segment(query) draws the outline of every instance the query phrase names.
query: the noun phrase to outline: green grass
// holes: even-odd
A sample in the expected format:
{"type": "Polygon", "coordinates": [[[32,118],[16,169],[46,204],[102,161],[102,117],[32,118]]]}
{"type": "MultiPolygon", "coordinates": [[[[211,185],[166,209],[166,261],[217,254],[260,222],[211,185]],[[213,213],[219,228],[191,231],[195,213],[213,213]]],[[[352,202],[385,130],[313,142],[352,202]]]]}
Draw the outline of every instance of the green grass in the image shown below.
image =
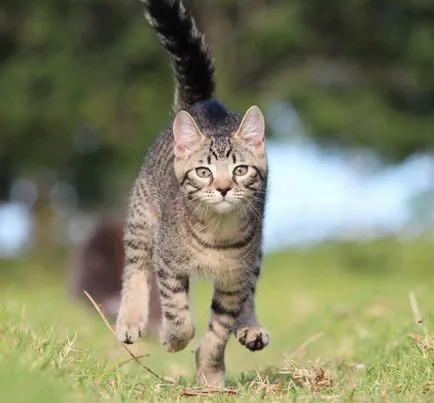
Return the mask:
{"type": "MultiPolygon", "coordinates": [[[[258,314],[263,324],[271,332],[271,345],[261,352],[251,353],[231,339],[227,352],[228,386],[239,391],[235,396],[212,394],[193,399],[203,401],[324,401],[434,401],[434,342],[428,332],[434,328],[434,294],[432,290],[434,254],[432,240],[404,243],[388,240],[359,244],[330,244],[308,250],[283,253],[267,256],[257,296],[258,314]],[[321,375],[310,384],[296,379],[306,371],[307,376],[316,375],[309,363],[333,376],[333,384],[321,383],[321,375]],[[424,327],[415,324],[408,296],[409,290],[414,290],[425,321],[424,327]],[[289,370],[289,374],[278,374],[281,368],[289,370]]],[[[175,354],[166,353],[157,343],[143,340],[131,349],[138,355],[149,353],[149,357],[141,359],[143,363],[159,373],[177,380],[179,385],[175,388],[163,384],[134,362],[124,363],[129,357],[98,316],[65,297],[65,258],[62,254],[33,256],[18,262],[0,262],[0,402],[78,402],[175,401],[180,398],[185,387],[194,386],[194,351],[205,328],[211,291],[209,284],[197,281],[193,288],[192,303],[197,325],[197,336],[185,351],[175,354]]]]}

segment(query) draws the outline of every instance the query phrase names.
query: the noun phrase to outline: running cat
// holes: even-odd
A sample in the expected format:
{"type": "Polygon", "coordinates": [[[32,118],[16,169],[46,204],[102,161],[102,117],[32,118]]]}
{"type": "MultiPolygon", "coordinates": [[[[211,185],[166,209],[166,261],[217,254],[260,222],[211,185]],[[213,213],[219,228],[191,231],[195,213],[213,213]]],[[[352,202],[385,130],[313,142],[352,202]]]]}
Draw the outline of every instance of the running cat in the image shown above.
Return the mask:
{"type": "Polygon", "coordinates": [[[255,289],[260,272],[262,233],[267,176],[267,164],[264,139],[265,125],[263,114],[257,106],[250,107],[244,115],[232,112],[212,97],[215,89],[213,64],[204,37],[198,30],[194,20],[180,0],[144,0],[145,14],[171,58],[175,79],[174,117],[169,128],[162,132],[150,148],[132,191],[124,236],[125,259],[121,305],[117,321],[117,333],[120,340],[126,343],[134,343],[146,328],[152,272],[156,272],[162,311],[161,342],[167,351],[174,352],[184,349],[195,335],[195,328],[190,314],[188,297],[190,276],[198,274],[214,278],[214,287],[209,324],[202,342],[196,353],[197,378],[199,382],[218,387],[223,387],[225,370],[224,355],[227,342],[232,332],[240,343],[253,351],[263,349],[269,342],[269,334],[257,323],[254,301],[255,289]]]}

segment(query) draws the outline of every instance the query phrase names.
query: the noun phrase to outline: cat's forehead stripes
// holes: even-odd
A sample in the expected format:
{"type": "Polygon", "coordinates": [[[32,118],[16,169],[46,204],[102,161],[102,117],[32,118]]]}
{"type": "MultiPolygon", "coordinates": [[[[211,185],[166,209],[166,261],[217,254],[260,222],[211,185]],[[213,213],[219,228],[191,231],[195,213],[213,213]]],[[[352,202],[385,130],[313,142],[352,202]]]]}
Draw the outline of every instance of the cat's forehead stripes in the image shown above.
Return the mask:
{"type": "Polygon", "coordinates": [[[216,160],[225,158],[229,158],[233,150],[233,147],[229,138],[221,136],[217,137],[211,137],[211,142],[209,148],[208,163],[210,163],[212,155],[216,160]]]}

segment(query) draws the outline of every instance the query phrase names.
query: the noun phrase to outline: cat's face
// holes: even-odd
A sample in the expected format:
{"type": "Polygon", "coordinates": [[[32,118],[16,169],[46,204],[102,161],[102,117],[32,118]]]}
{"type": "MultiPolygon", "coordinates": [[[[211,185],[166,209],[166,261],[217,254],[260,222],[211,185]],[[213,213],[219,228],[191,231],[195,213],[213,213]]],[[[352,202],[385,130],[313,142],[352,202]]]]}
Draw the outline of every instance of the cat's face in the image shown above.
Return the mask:
{"type": "Polygon", "coordinates": [[[242,211],[253,208],[256,200],[263,200],[263,196],[267,166],[264,141],[264,121],[263,116],[258,107],[252,107],[246,113],[237,131],[229,137],[225,136],[210,137],[200,132],[192,117],[187,112],[180,112],[175,119],[173,129],[175,140],[175,171],[181,186],[181,190],[186,202],[192,207],[197,207],[197,212],[212,212],[220,214],[227,214],[237,210],[242,211]]]}

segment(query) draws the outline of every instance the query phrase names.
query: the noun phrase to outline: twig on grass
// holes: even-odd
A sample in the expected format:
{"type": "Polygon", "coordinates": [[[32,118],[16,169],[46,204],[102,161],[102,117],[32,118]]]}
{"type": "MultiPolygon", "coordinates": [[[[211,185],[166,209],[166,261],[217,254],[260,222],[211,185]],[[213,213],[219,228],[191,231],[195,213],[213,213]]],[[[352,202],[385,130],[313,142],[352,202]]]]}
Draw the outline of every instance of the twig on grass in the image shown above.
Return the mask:
{"type": "Polygon", "coordinates": [[[424,322],[422,316],[415,294],[413,290],[412,289],[409,293],[409,297],[411,306],[413,313],[414,319],[416,324],[424,328],[424,322]]]}
{"type": "Polygon", "coordinates": [[[107,327],[119,342],[122,346],[128,353],[130,355],[131,359],[135,361],[143,368],[149,373],[164,383],[174,385],[175,383],[168,380],[159,375],[151,369],[143,364],[135,354],[123,343],[118,340],[116,333],[109,323],[101,309],[90,295],[90,294],[85,291],[83,292],[90,301],[104,322],[107,327]]]}
{"type": "Polygon", "coordinates": [[[411,290],[409,293],[409,297],[412,310],[415,322],[423,331],[424,337],[418,334],[409,334],[410,338],[414,341],[419,349],[422,353],[425,358],[430,357],[434,349],[434,339],[429,333],[424,323],[423,319],[414,291],[411,290]]]}
{"type": "Polygon", "coordinates": [[[293,352],[286,356],[288,360],[292,360],[298,353],[302,351],[310,344],[318,339],[324,335],[323,331],[315,334],[306,340],[296,348],[293,352]]]}
{"type": "Polygon", "coordinates": [[[137,360],[143,358],[149,357],[151,355],[146,353],[147,354],[142,354],[135,357],[135,359],[133,358],[128,359],[123,361],[118,364],[117,365],[118,368],[129,363],[129,362],[137,360]]]}
{"type": "MultiPolygon", "coordinates": [[[[148,354],[137,356],[128,348],[128,346],[118,340],[116,333],[106,318],[100,307],[98,305],[90,295],[90,294],[85,291],[83,292],[90,301],[104,322],[106,326],[111,332],[122,346],[128,353],[132,359],[123,362],[118,365],[118,367],[127,363],[133,360],[135,361],[143,368],[152,375],[161,381],[166,385],[172,387],[176,390],[179,385],[174,381],[164,378],[143,364],[139,359],[148,356],[148,354]]],[[[211,387],[207,385],[195,388],[190,388],[180,387],[179,396],[198,396],[219,393],[229,395],[234,395],[238,394],[238,390],[211,387]]]]}
{"type": "Polygon", "coordinates": [[[219,393],[221,394],[232,395],[236,395],[238,394],[238,390],[232,389],[227,389],[215,388],[207,386],[202,386],[204,387],[192,388],[184,388],[180,391],[179,396],[185,396],[194,397],[203,395],[219,393]]]}

